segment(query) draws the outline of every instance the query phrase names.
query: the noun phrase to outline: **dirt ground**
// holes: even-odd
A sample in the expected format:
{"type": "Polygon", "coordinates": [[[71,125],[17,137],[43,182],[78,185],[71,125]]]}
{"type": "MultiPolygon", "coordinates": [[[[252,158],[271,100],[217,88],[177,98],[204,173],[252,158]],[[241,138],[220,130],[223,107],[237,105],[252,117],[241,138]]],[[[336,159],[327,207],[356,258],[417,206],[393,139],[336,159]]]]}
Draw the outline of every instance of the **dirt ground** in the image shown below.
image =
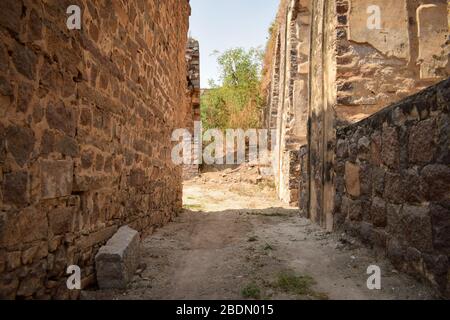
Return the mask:
{"type": "Polygon", "coordinates": [[[126,291],[91,291],[83,293],[84,299],[309,299],[431,299],[435,297],[432,289],[395,270],[390,263],[362,245],[357,241],[342,234],[329,234],[298,215],[298,211],[281,203],[276,199],[273,184],[260,176],[251,168],[243,168],[238,170],[203,174],[202,177],[186,182],[184,188],[185,211],[172,222],[144,240],[142,244],[142,264],[134,280],[126,291]],[[369,290],[366,284],[369,265],[378,265],[382,271],[382,290],[369,290]]]}

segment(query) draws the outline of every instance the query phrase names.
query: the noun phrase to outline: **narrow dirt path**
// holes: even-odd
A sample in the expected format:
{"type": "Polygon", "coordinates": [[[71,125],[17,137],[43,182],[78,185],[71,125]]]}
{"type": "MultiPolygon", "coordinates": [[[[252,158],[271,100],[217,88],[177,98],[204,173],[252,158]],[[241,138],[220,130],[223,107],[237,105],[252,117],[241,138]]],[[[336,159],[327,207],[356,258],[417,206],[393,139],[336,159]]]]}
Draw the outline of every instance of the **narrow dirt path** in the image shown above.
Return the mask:
{"type": "Polygon", "coordinates": [[[430,288],[396,271],[385,259],[376,257],[374,253],[345,235],[329,234],[299,216],[297,210],[285,206],[275,198],[272,186],[246,169],[235,172],[206,174],[201,178],[186,182],[184,190],[185,211],[171,223],[143,241],[142,268],[127,291],[98,291],[83,293],[86,299],[234,299],[251,298],[274,299],[427,299],[435,297],[430,288]],[[367,266],[376,264],[382,269],[382,290],[367,290],[367,266]]]}

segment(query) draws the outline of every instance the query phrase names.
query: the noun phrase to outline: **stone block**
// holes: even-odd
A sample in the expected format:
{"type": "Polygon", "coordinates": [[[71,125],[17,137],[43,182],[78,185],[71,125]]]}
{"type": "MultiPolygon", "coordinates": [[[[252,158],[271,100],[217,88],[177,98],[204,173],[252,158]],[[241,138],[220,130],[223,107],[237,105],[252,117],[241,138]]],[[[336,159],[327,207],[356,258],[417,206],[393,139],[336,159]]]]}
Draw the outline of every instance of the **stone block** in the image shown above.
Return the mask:
{"type": "Polygon", "coordinates": [[[379,195],[382,196],[384,192],[385,177],[386,173],[384,169],[380,167],[376,167],[371,170],[372,176],[372,181],[373,185],[372,186],[372,190],[375,195],[379,195]]]}
{"type": "Polygon", "coordinates": [[[374,232],[373,225],[369,223],[365,222],[361,222],[360,227],[360,232],[361,238],[365,243],[369,244],[373,244],[374,240],[374,232]]]}
{"type": "Polygon", "coordinates": [[[17,295],[21,297],[30,297],[41,288],[43,287],[43,278],[37,275],[33,274],[29,276],[21,281],[20,285],[17,292],[17,295]]]}
{"type": "Polygon", "coordinates": [[[387,204],[387,231],[391,234],[395,233],[396,228],[399,223],[400,223],[401,217],[401,209],[402,209],[401,205],[387,204]]]}
{"type": "Polygon", "coordinates": [[[347,193],[354,197],[358,197],[361,195],[360,176],[360,167],[350,162],[346,162],[345,167],[345,181],[346,185],[347,193]]]}
{"type": "Polygon", "coordinates": [[[373,199],[371,210],[371,215],[372,221],[375,227],[385,227],[387,223],[386,204],[386,202],[380,198],[377,197],[373,199]]]}
{"type": "Polygon", "coordinates": [[[447,165],[428,165],[422,170],[421,175],[427,185],[428,192],[427,196],[429,200],[435,201],[448,200],[450,199],[450,167],[447,165]]]}
{"type": "Polygon", "coordinates": [[[406,252],[406,250],[400,243],[397,239],[393,238],[392,238],[388,240],[387,245],[387,256],[397,268],[402,268],[404,264],[406,252]]]}
{"type": "Polygon", "coordinates": [[[14,32],[18,32],[20,28],[20,21],[22,10],[21,2],[14,0],[2,0],[0,3],[0,25],[9,29],[14,32]]]}
{"type": "Polygon", "coordinates": [[[0,77],[0,95],[5,96],[13,96],[13,89],[10,83],[5,77],[1,76],[0,77]]]}
{"type": "Polygon", "coordinates": [[[42,199],[52,199],[61,197],[68,196],[72,193],[73,175],[73,160],[40,160],[41,172],[41,193],[42,199]]]}
{"type": "Polygon", "coordinates": [[[351,221],[361,221],[362,219],[362,205],[361,201],[355,200],[353,200],[349,198],[344,196],[342,202],[342,209],[341,209],[346,218],[347,218],[351,221]]]}
{"type": "Polygon", "coordinates": [[[136,169],[131,171],[129,181],[130,186],[137,187],[142,186],[145,182],[146,175],[145,177],[145,171],[144,171],[140,169],[136,169]]]}
{"type": "Polygon", "coordinates": [[[384,194],[383,198],[388,200],[394,203],[403,203],[403,196],[404,192],[402,184],[402,178],[399,174],[388,172],[385,176],[385,183],[384,194]]]}
{"type": "Polygon", "coordinates": [[[125,289],[128,283],[131,281],[139,263],[140,245],[140,237],[138,232],[126,226],[120,228],[114,236],[100,249],[95,258],[98,285],[102,289],[125,289]]]}
{"type": "Polygon", "coordinates": [[[403,208],[401,224],[402,224],[401,231],[405,236],[407,242],[412,246],[423,252],[431,251],[433,249],[432,240],[432,230],[430,213],[429,208],[425,207],[413,206],[406,206],[406,204],[403,208]]]}
{"type": "Polygon", "coordinates": [[[383,229],[374,229],[373,232],[373,243],[376,247],[381,248],[384,250],[385,249],[387,245],[388,233],[383,229]]]}
{"type": "Polygon", "coordinates": [[[9,271],[13,270],[17,268],[21,265],[21,253],[20,251],[16,251],[14,252],[10,252],[6,254],[6,260],[7,270],[9,271]]]}
{"type": "Polygon", "coordinates": [[[419,204],[425,201],[425,191],[426,187],[424,182],[420,177],[417,171],[413,169],[408,169],[402,173],[402,183],[403,197],[406,203],[417,203],[419,204]]]}
{"type": "Polygon", "coordinates": [[[73,225],[73,221],[74,215],[73,208],[69,207],[62,208],[58,208],[51,210],[48,214],[50,231],[55,235],[63,235],[67,233],[72,231],[73,225]]]}
{"type": "Polygon", "coordinates": [[[348,155],[348,143],[346,140],[340,139],[339,139],[337,143],[336,152],[336,156],[339,158],[346,158],[348,155]]]}
{"type": "Polygon", "coordinates": [[[360,184],[360,195],[363,196],[370,196],[372,193],[373,186],[372,175],[372,170],[371,166],[363,162],[360,166],[359,180],[360,184]]]}
{"type": "Polygon", "coordinates": [[[19,166],[23,166],[27,163],[34,148],[35,141],[34,134],[32,130],[28,128],[19,126],[12,126],[7,129],[6,136],[7,149],[12,155],[19,166]]]}
{"type": "Polygon", "coordinates": [[[33,80],[35,76],[36,72],[36,65],[38,59],[36,55],[32,50],[27,47],[20,44],[16,43],[12,55],[12,59],[17,70],[19,72],[28,78],[28,79],[33,80]]]}
{"type": "Polygon", "coordinates": [[[431,204],[430,211],[432,221],[433,229],[433,244],[435,249],[441,250],[445,250],[450,254],[450,208],[435,204],[431,204]]]}
{"type": "Polygon", "coordinates": [[[3,224],[0,224],[0,243],[5,246],[13,246],[38,240],[46,239],[48,231],[48,226],[46,213],[42,210],[38,210],[32,207],[28,207],[17,213],[14,213],[9,216],[3,224]]]}
{"type": "Polygon", "coordinates": [[[359,159],[368,159],[369,152],[370,150],[371,142],[368,137],[364,136],[358,140],[358,155],[359,159]]]}
{"type": "Polygon", "coordinates": [[[26,206],[29,200],[28,183],[29,180],[27,172],[19,171],[21,172],[15,172],[9,173],[4,176],[2,192],[3,192],[3,201],[8,204],[13,204],[17,206],[22,207],[26,206]]]}
{"type": "Polygon", "coordinates": [[[16,276],[15,276],[11,274],[5,274],[7,275],[2,275],[2,278],[0,278],[0,299],[3,300],[11,300],[15,299],[16,295],[16,292],[19,285],[19,281],[16,276]]]}
{"type": "Polygon", "coordinates": [[[62,154],[71,157],[78,157],[79,153],[79,147],[75,139],[71,138],[67,136],[63,136],[56,144],[56,150],[62,154]]]}
{"type": "Polygon", "coordinates": [[[59,130],[64,133],[71,137],[75,137],[76,127],[76,121],[74,112],[71,106],[66,106],[62,101],[57,103],[52,103],[47,106],[46,114],[46,118],[50,128],[54,129],[59,130]]]}
{"type": "Polygon", "coordinates": [[[435,121],[431,119],[430,119],[419,122],[416,126],[412,127],[409,137],[409,143],[408,147],[409,161],[415,164],[425,164],[429,163],[433,159],[436,149],[435,139],[436,127],[437,127],[435,121]]]}

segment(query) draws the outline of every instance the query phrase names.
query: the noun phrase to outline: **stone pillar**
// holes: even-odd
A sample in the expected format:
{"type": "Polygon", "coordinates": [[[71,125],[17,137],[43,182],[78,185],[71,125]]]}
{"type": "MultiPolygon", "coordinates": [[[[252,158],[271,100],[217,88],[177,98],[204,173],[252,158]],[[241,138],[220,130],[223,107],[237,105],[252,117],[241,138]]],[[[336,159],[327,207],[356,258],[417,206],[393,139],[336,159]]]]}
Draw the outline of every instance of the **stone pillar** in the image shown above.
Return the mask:
{"type": "Polygon", "coordinates": [[[198,159],[198,152],[196,152],[199,148],[202,141],[198,141],[198,138],[195,134],[194,122],[201,122],[200,97],[201,90],[200,85],[200,58],[199,43],[197,40],[190,38],[188,44],[186,51],[186,57],[188,73],[187,83],[188,82],[187,94],[189,103],[189,109],[186,120],[187,126],[191,133],[191,140],[186,142],[192,144],[191,147],[192,154],[189,156],[192,164],[185,164],[183,168],[183,179],[191,179],[199,174],[199,163],[201,159],[198,159]]]}

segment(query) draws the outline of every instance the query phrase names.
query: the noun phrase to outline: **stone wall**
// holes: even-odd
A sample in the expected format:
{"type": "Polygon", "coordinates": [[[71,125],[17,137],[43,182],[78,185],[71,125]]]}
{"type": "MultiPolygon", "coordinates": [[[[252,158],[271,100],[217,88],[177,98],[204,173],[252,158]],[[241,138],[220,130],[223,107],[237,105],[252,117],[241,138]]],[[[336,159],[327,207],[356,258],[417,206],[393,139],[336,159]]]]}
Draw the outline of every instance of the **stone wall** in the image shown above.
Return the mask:
{"type": "Polygon", "coordinates": [[[335,170],[336,178],[336,203],[334,216],[337,226],[359,236],[366,242],[388,256],[399,269],[428,280],[450,297],[450,123],[450,79],[393,105],[360,122],[338,130],[337,138],[335,170]]]}
{"type": "Polygon", "coordinates": [[[199,175],[199,164],[200,162],[195,151],[199,146],[200,141],[195,141],[196,137],[194,133],[194,122],[201,122],[200,105],[200,50],[199,43],[197,40],[190,38],[186,50],[187,72],[187,76],[188,88],[187,92],[188,102],[190,105],[190,110],[186,117],[187,128],[191,133],[191,140],[186,142],[191,144],[192,154],[188,160],[192,163],[189,165],[184,165],[183,172],[183,179],[190,179],[199,175]]]}
{"type": "Polygon", "coordinates": [[[302,206],[304,214],[329,230],[335,228],[333,215],[335,184],[333,173],[337,129],[364,119],[382,109],[387,105],[415,93],[450,76],[449,54],[450,50],[447,8],[447,0],[377,1],[380,25],[372,28],[370,23],[374,14],[371,1],[324,0],[287,0],[281,2],[275,30],[271,40],[273,52],[267,53],[269,64],[265,69],[271,71],[271,86],[268,90],[267,104],[264,114],[266,127],[276,129],[277,137],[273,168],[279,196],[283,201],[302,206]],[[301,166],[306,172],[298,172],[301,166]],[[301,162],[294,163],[291,159],[296,159],[301,162]]]}
{"type": "Polygon", "coordinates": [[[171,163],[172,129],[185,127],[185,118],[189,111],[186,96],[186,65],[185,54],[190,8],[187,0],[143,1],[106,0],[96,2],[85,0],[62,1],[1,0],[0,5],[0,260],[0,298],[77,298],[77,291],[69,292],[66,288],[66,267],[73,264],[81,266],[83,288],[94,282],[94,257],[97,250],[124,223],[144,233],[169,221],[181,208],[182,170],[171,163]],[[68,30],[66,8],[73,4],[80,5],[82,12],[82,30],[68,30]]]}

